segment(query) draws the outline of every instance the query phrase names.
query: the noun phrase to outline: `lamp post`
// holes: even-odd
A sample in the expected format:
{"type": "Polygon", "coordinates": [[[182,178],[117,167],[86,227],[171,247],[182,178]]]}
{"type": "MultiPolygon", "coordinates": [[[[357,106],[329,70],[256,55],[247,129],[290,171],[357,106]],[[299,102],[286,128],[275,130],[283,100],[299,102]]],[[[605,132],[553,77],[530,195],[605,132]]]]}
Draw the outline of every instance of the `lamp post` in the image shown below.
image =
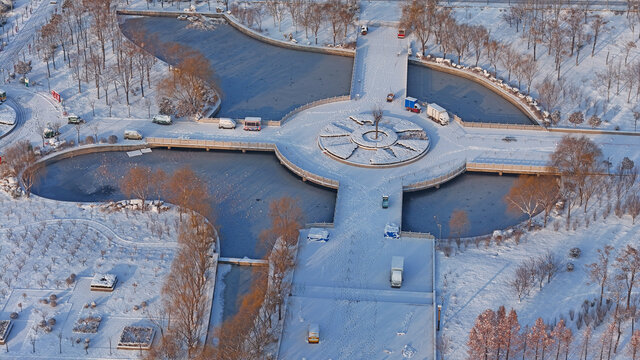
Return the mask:
{"type": "Polygon", "coordinates": [[[442,224],[440,224],[436,215],[434,215],[434,220],[439,229],[439,239],[442,239],[442,224]]]}

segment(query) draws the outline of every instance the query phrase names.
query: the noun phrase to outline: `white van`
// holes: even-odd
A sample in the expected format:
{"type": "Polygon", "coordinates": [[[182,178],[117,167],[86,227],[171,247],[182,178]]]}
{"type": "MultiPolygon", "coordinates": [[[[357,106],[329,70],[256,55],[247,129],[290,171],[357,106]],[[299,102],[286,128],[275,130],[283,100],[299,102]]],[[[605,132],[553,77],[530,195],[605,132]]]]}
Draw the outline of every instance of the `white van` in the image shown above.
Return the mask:
{"type": "Polygon", "coordinates": [[[308,330],[307,340],[310,344],[314,343],[315,344],[319,343],[319,325],[314,323],[310,324],[309,323],[308,330]]]}
{"type": "Polygon", "coordinates": [[[140,132],[136,130],[125,130],[124,133],[124,139],[135,140],[142,140],[143,137],[142,136],[140,132]]]}
{"type": "Polygon", "coordinates": [[[161,115],[159,114],[154,116],[152,122],[158,124],[164,125],[168,125],[172,124],[172,117],[169,115],[161,115]]]}
{"type": "Polygon", "coordinates": [[[233,119],[229,118],[220,118],[218,124],[218,128],[221,129],[235,129],[236,125],[236,123],[233,119]]]}

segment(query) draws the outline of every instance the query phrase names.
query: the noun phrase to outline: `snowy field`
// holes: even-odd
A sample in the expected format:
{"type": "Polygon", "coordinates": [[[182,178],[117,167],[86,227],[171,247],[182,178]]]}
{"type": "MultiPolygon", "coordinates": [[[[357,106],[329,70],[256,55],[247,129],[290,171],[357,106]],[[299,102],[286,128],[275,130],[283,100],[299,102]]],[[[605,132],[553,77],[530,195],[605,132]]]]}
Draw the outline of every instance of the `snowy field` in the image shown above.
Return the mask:
{"type": "MultiPolygon", "coordinates": [[[[552,220],[560,225],[556,232],[553,222],[545,229],[525,233],[517,246],[512,238],[499,246],[493,243],[487,248],[482,241],[477,248],[474,242],[469,242],[459,250],[453,245],[455,255],[446,258],[441,251],[437,253],[438,282],[438,302],[443,304],[442,332],[438,335],[451,338],[451,348],[446,358],[457,360],[467,359],[467,345],[468,335],[478,315],[486,309],[496,309],[503,304],[508,311],[512,308],[516,310],[523,330],[526,325],[532,326],[539,316],[551,325],[563,318],[573,333],[574,339],[569,358],[578,359],[585,326],[577,329],[577,317],[571,320],[570,311],[579,313],[585,300],[591,301],[599,297],[599,285],[589,283],[586,265],[597,261],[597,250],[606,245],[613,245],[616,252],[628,244],[638,246],[637,234],[640,230],[640,223],[633,224],[629,215],[619,218],[612,214],[604,220],[599,213],[602,209],[596,206],[588,210],[598,212],[598,219],[585,228],[583,210],[575,210],[581,224],[576,230],[565,230],[565,220],[562,216],[552,220]],[[535,256],[543,255],[547,250],[561,259],[562,271],[539,291],[536,283],[531,294],[520,302],[510,285],[516,267],[535,256]],[[577,259],[569,258],[569,249],[579,247],[583,254],[577,259]],[[564,270],[568,262],[574,263],[575,269],[572,273],[564,270]]],[[[626,352],[629,339],[629,321],[623,323],[623,332],[618,351],[611,359],[622,360],[630,359],[626,352]]],[[[609,314],[604,323],[595,328],[590,353],[597,355],[600,349],[600,337],[613,315],[609,314]]]]}
{"type": "Polygon", "coordinates": [[[61,358],[78,358],[87,356],[93,358],[131,358],[133,352],[115,349],[121,330],[128,325],[152,324],[150,319],[156,317],[161,307],[161,288],[172,261],[176,245],[175,224],[179,216],[175,210],[142,213],[134,210],[114,211],[101,205],[62,202],[44,199],[36,196],[14,200],[5,193],[0,191],[0,209],[4,221],[0,229],[1,268],[0,299],[0,319],[8,319],[11,312],[19,314],[8,340],[8,354],[2,353],[3,358],[26,359],[57,355],[62,347],[61,358]],[[89,291],[91,278],[97,273],[115,274],[118,280],[113,293],[89,291]],[[80,333],[72,331],[76,321],[87,316],[98,316],[102,319],[96,333],[80,333]],[[39,325],[41,320],[47,320],[55,318],[55,324],[48,330],[39,325]],[[54,307],[49,300],[55,294],[57,303],[54,307]],[[85,338],[90,340],[88,350],[84,349],[85,338]],[[68,280],[74,273],[75,281],[68,280]],[[41,303],[46,298],[49,304],[41,303]]]}

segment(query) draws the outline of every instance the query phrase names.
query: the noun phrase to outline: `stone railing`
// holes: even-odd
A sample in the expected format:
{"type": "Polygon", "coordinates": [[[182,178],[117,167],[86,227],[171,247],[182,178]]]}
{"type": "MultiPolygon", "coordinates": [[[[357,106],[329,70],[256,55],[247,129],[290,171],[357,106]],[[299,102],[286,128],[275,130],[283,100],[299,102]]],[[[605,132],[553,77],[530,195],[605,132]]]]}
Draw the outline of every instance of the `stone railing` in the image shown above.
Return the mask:
{"type": "Polygon", "coordinates": [[[479,128],[500,129],[523,130],[545,131],[546,129],[538,125],[520,124],[506,124],[500,123],[478,122],[466,122],[462,120],[458,115],[454,115],[453,119],[463,127],[479,128]]]}
{"type": "Polygon", "coordinates": [[[223,18],[233,27],[246,35],[263,42],[273,45],[289,49],[321,53],[340,56],[351,57],[355,57],[355,50],[349,49],[304,45],[280,40],[268,37],[257,32],[241,23],[233,16],[226,13],[201,12],[187,13],[180,11],[163,11],[141,10],[135,10],[121,9],[116,12],[120,15],[147,16],[164,17],[176,17],[183,14],[191,16],[199,15],[212,18],[223,18]]]}
{"type": "Polygon", "coordinates": [[[477,172],[492,172],[496,173],[531,174],[541,175],[544,174],[554,175],[558,174],[557,169],[551,166],[543,165],[530,165],[508,164],[493,163],[471,162],[467,162],[466,167],[466,171],[477,172]]]}
{"type": "Polygon", "coordinates": [[[344,95],[342,96],[338,96],[314,101],[298,107],[294,109],[285,115],[280,121],[280,125],[284,124],[288,120],[298,113],[313,107],[335,102],[346,101],[350,100],[350,95],[344,95]]]}
{"type": "MultiPolygon", "coordinates": [[[[540,114],[533,111],[529,104],[522,99],[511,92],[504,89],[498,84],[466,67],[461,69],[456,67],[437,63],[434,61],[430,61],[423,59],[410,59],[409,63],[425,66],[434,70],[448,73],[468,79],[477,83],[492,91],[511,103],[524,113],[539,126],[542,120],[540,114]]],[[[542,126],[540,130],[545,130],[542,126]]]]}
{"type": "Polygon", "coordinates": [[[335,189],[339,188],[339,182],[335,180],[320,176],[304,170],[284,157],[275,144],[271,143],[245,142],[208,140],[171,138],[164,138],[148,137],[146,140],[148,145],[154,147],[165,147],[170,148],[174,147],[191,148],[211,149],[232,150],[255,151],[274,151],[280,162],[295,174],[301,177],[304,182],[308,180],[319,185],[335,189]]]}
{"type": "Polygon", "coordinates": [[[448,181],[465,172],[466,168],[466,161],[461,164],[455,167],[450,171],[445,174],[441,175],[437,177],[414,183],[407,185],[403,185],[403,191],[416,191],[425,189],[437,186],[448,181]]]}
{"type": "Polygon", "coordinates": [[[278,148],[274,146],[276,155],[283,165],[284,165],[292,171],[303,179],[303,181],[310,180],[310,181],[323,186],[335,189],[338,189],[339,185],[338,181],[317,175],[304,170],[299,167],[291,162],[282,155],[278,148]]]}

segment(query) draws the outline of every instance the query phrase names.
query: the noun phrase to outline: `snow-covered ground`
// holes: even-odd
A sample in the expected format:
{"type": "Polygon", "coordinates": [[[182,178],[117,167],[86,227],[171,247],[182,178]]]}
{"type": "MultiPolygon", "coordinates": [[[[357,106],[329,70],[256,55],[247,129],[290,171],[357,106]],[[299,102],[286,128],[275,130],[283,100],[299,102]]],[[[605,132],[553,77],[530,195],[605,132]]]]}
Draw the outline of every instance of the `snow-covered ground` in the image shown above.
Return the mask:
{"type": "MultiPolygon", "coordinates": [[[[537,317],[542,317],[546,323],[555,323],[563,317],[573,332],[574,339],[569,358],[577,360],[585,325],[578,331],[576,323],[577,317],[571,320],[569,312],[573,310],[578,314],[584,301],[597,299],[599,295],[599,285],[590,284],[586,265],[597,261],[597,250],[609,244],[615,248],[614,255],[628,244],[638,246],[637,235],[640,230],[640,223],[633,224],[629,214],[619,218],[612,214],[604,220],[601,215],[602,207],[596,205],[589,208],[589,217],[596,211],[598,220],[591,219],[589,226],[585,227],[585,219],[581,209],[574,210],[574,219],[579,219],[581,225],[575,230],[565,230],[566,219],[562,216],[556,218],[544,229],[524,233],[518,246],[512,238],[498,246],[494,242],[487,247],[481,241],[478,248],[472,240],[456,251],[456,245],[452,243],[455,255],[446,258],[441,251],[437,251],[438,286],[438,303],[443,305],[441,336],[451,338],[451,350],[447,358],[457,360],[467,359],[467,345],[468,335],[478,315],[486,309],[496,309],[503,304],[508,311],[512,308],[516,310],[522,328],[533,325],[537,317]],[[536,284],[531,294],[520,301],[508,283],[513,279],[516,266],[534,257],[543,255],[548,250],[562,261],[562,271],[539,291],[536,284]],[[569,249],[579,247],[583,254],[577,259],[569,258],[569,249]],[[565,271],[567,262],[572,262],[576,269],[571,272],[565,271]],[[555,230],[555,223],[559,223],[559,229],[555,230]]],[[[629,321],[623,324],[623,332],[618,353],[614,359],[630,359],[624,348],[629,344],[629,321]]],[[[600,337],[612,315],[608,314],[605,323],[594,329],[591,354],[595,354],[600,345],[600,337]]]]}
{"type": "Polygon", "coordinates": [[[135,324],[150,324],[149,318],[157,317],[162,308],[160,290],[171,264],[176,246],[176,223],[179,215],[173,208],[162,212],[142,212],[135,210],[115,210],[104,205],[61,202],[37,197],[13,199],[6,192],[0,192],[0,209],[4,220],[0,230],[1,277],[0,290],[0,319],[8,319],[11,312],[19,313],[8,340],[9,353],[1,357],[25,359],[33,357],[52,356],[62,347],[60,358],[77,358],[86,356],[83,346],[86,337],[90,339],[88,353],[91,358],[130,358],[134,356],[130,351],[116,350],[115,346],[123,326],[135,324]],[[95,292],[88,289],[95,273],[116,275],[118,280],[114,292],[95,292]],[[96,334],[77,333],[72,330],[78,318],[89,316],[101,316],[102,321],[96,334]],[[56,322],[49,333],[39,326],[39,321],[55,318],[56,322]],[[57,296],[57,306],[40,302],[53,294],[57,296]],[[72,273],[76,280],[67,282],[72,273]],[[72,343],[81,338],[82,344],[72,343]],[[35,339],[35,353],[33,353],[33,339],[35,339]],[[109,339],[114,345],[109,350],[109,339]],[[95,306],[84,307],[95,302],[95,306]]]}
{"type": "MultiPolygon", "coordinates": [[[[604,31],[599,34],[594,56],[591,56],[592,41],[586,43],[580,52],[578,64],[576,66],[576,53],[571,57],[565,56],[561,64],[561,78],[564,83],[559,109],[562,115],[561,126],[573,126],[568,120],[569,114],[575,111],[582,111],[587,119],[594,114],[602,118],[603,122],[601,128],[611,130],[618,127],[622,130],[634,131],[635,127],[633,111],[638,112],[636,91],[632,89],[631,100],[627,102],[629,86],[625,84],[625,75],[621,77],[619,89],[615,78],[611,91],[611,100],[604,109],[607,91],[605,83],[596,81],[595,73],[604,71],[609,64],[617,68],[625,68],[625,45],[629,42],[637,43],[638,34],[631,31],[625,13],[606,11],[596,11],[590,15],[599,14],[607,23],[604,31]]],[[[528,48],[527,39],[522,37],[522,29],[517,33],[515,26],[510,27],[503,17],[509,7],[504,6],[478,6],[453,9],[455,16],[459,22],[475,25],[483,25],[490,31],[491,37],[505,44],[511,44],[516,51],[523,54],[532,54],[532,50],[528,48]]],[[[540,43],[538,47],[538,70],[533,80],[532,95],[538,98],[537,84],[543,81],[547,76],[555,80],[556,74],[553,55],[547,55],[547,47],[540,43]]],[[[640,59],[640,52],[637,47],[630,50],[627,62],[629,66],[640,59]]],[[[467,65],[475,65],[474,53],[468,53],[461,62],[467,65]]],[[[427,52],[438,56],[442,55],[439,48],[432,43],[428,47],[427,52]]],[[[484,55],[479,65],[490,70],[491,66],[484,55]]],[[[506,80],[507,73],[499,64],[498,69],[499,76],[506,80]]],[[[586,33],[594,34],[589,26],[585,26],[586,33]]],[[[578,127],[591,128],[586,121],[578,127]]],[[[512,85],[517,85],[512,73],[512,85]]],[[[414,44],[415,50],[419,50],[419,44],[414,44]]],[[[449,57],[456,60],[454,56],[449,57]]]]}

